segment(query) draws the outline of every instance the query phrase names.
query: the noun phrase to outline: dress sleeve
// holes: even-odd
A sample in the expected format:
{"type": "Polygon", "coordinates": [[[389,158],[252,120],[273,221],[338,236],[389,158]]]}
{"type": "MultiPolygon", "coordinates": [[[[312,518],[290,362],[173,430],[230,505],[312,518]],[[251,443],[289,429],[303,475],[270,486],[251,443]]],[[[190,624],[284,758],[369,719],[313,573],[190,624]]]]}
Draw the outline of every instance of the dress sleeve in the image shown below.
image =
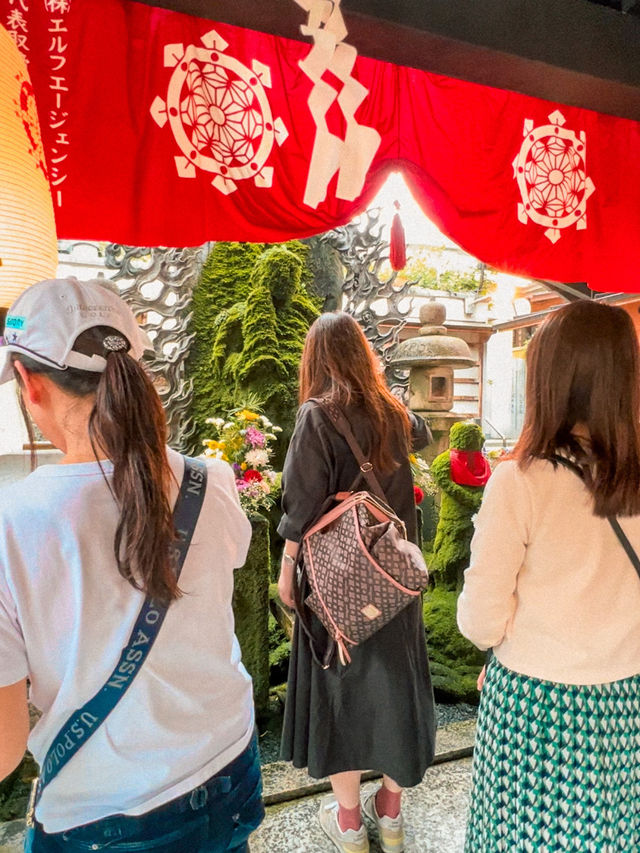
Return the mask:
{"type": "Polygon", "coordinates": [[[299,410],[294,431],[285,460],[282,479],[282,503],[283,515],[278,527],[278,532],[284,539],[299,542],[306,527],[314,520],[326,498],[335,491],[334,461],[335,455],[326,427],[324,416],[319,408],[312,404],[304,404],[299,410]]]}
{"type": "Polygon", "coordinates": [[[518,574],[522,567],[529,538],[531,507],[527,489],[516,462],[508,461],[499,464],[489,481],[476,520],[475,531],[471,544],[471,562],[464,575],[464,586],[458,600],[457,619],[460,632],[481,650],[498,646],[506,636],[517,606],[516,589],[518,574]]]}
{"type": "Polygon", "coordinates": [[[425,420],[408,409],[408,413],[411,426],[412,438],[412,451],[418,451],[432,443],[433,439],[431,431],[425,420]]]}
{"type": "Polygon", "coordinates": [[[27,677],[29,673],[27,653],[14,602],[5,581],[2,565],[0,563],[0,687],[11,685],[27,677]]]}

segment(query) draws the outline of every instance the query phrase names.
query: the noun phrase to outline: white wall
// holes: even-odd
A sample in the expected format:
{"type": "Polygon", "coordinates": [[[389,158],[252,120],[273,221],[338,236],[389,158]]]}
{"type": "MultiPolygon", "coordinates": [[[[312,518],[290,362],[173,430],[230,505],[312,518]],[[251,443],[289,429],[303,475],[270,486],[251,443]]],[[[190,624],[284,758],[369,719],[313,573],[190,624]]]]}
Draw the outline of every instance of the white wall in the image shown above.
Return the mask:
{"type": "Polygon", "coordinates": [[[488,436],[493,432],[498,437],[497,432],[509,438],[513,438],[512,431],[513,358],[512,349],[512,331],[495,332],[487,342],[485,352],[484,387],[483,412],[486,420],[490,421],[495,428],[495,433],[487,422],[483,425],[488,436]]]}
{"type": "Polygon", "coordinates": [[[20,453],[28,438],[17,399],[15,381],[0,385],[0,454],[15,453],[20,453]]]}

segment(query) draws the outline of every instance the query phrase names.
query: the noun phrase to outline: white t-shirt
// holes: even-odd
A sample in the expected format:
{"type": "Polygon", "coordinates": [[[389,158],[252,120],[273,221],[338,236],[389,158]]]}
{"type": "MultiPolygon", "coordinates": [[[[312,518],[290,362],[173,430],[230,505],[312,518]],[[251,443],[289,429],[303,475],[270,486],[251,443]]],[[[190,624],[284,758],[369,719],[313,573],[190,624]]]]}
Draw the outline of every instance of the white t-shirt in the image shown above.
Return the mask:
{"type": "MultiPolygon", "coordinates": [[[[620,680],[640,673],[640,579],[606,519],[594,516],[591,497],[579,477],[571,471],[544,460],[536,460],[524,470],[514,461],[501,462],[488,482],[471,545],[471,563],[465,574],[464,587],[458,601],[458,624],[463,635],[481,648],[493,647],[497,659],[508,668],[524,675],[567,684],[596,684],[620,680]]],[[[618,519],[635,550],[640,554],[640,515],[618,519]]]]}
{"type": "MultiPolygon", "coordinates": [[[[208,481],[202,510],[179,581],[183,597],[172,603],[151,652],[131,686],[112,713],[44,791],[36,815],[47,832],[57,832],[116,813],[139,815],[195,788],[235,758],[249,743],[254,725],[251,679],[243,667],[232,614],[233,569],[244,564],[251,535],[250,524],[240,507],[231,469],[226,463],[208,459],[208,481]]],[[[29,747],[39,763],[67,717],[97,692],[114,669],[145,598],[118,574],[113,551],[114,534],[119,513],[97,463],[42,466],[26,478],[0,491],[0,686],[15,683],[28,675],[31,681],[31,701],[44,713],[29,737],[29,747]]],[[[169,449],[169,462],[179,484],[183,473],[183,457],[169,449]]],[[[108,474],[112,463],[102,463],[108,474]]],[[[179,487],[174,485],[173,503],[179,487]]]]}

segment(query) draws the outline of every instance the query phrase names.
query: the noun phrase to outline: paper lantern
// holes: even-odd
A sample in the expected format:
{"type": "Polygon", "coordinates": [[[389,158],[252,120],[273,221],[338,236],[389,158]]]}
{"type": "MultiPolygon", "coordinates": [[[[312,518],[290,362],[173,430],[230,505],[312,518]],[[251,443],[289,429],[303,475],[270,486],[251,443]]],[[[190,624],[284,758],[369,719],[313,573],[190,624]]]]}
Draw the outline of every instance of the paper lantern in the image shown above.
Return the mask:
{"type": "Polygon", "coordinates": [[[36,281],[54,277],[57,266],[57,245],[53,206],[33,90],[25,62],[7,30],[0,26],[0,307],[8,307],[25,288],[36,281]]]}

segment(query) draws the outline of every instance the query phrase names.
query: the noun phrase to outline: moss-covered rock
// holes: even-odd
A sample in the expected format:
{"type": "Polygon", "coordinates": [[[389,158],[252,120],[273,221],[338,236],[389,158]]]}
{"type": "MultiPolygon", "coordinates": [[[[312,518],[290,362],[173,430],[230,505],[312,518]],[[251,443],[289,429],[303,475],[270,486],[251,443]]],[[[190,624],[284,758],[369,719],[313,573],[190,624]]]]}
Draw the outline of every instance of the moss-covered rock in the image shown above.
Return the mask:
{"type": "Polygon", "coordinates": [[[0,783],[0,822],[22,819],[26,813],[32,781],[38,774],[38,767],[31,754],[27,752],[18,768],[0,783]]]}
{"type": "Polygon", "coordinates": [[[235,619],[235,628],[242,652],[243,663],[253,680],[254,696],[257,715],[261,716],[267,713],[269,704],[269,582],[270,568],[269,525],[267,519],[257,516],[252,519],[253,535],[246,562],[243,568],[236,570],[233,603],[235,619]]]}
{"type": "Polygon", "coordinates": [[[478,703],[478,693],[476,687],[476,680],[484,662],[484,654],[464,638],[458,631],[456,620],[457,594],[455,590],[449,590],[437,586],[426,593],[423,604],[423,611],[434,689],[438,698],[445,701],[461,701],[478,703]]]}

